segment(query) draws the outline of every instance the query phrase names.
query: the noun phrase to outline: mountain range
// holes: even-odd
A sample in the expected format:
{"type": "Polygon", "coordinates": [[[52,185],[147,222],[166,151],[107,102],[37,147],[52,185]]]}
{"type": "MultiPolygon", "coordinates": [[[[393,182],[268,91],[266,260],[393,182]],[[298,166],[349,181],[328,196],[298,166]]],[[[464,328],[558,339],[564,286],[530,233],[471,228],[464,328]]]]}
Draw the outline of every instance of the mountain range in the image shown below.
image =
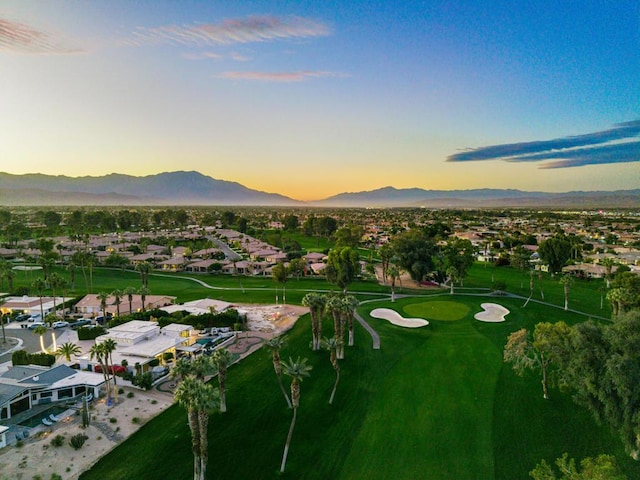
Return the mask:
{"type": "Polygon", "coordinates": [[[39,206],[48,205],[71,206],[89,205],[104,206],[174,206],[178,205],[255,206],[377,207],[475,208],[506,207],[528,207],[637,208],[640,204],[640,189],[613,191],[577,191],[564,193],[530,192],[511,189],[431,190],[417,188],[397,189],[390,186],[374,190],[339,194],[322,200],[303,202],[279,194],[253,190],[235,182],[215,179],[194,171],[179,171],[139,177],[115,173],[103,176],[68,177],[39,174],[14,175],[0,172],[0,206],[39,206]]]}

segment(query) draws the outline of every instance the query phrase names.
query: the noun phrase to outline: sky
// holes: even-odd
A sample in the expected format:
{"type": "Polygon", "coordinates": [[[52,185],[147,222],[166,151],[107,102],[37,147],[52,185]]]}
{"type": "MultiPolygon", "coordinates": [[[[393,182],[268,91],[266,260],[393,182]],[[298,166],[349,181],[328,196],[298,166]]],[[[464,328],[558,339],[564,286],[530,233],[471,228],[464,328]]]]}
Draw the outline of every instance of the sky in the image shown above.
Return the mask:
{"type": "Polygon", "coordinates": [[[0,171],[16,174],[39,173],[77,177],[119,173],[141,176],[173,171],[198,171],[213,178],[237,182],[248,187],[301,200],[318,200],[340,193],[373,190],[387,186],[435,190],[509,188],[531,191],[615,190],[640,188],[640,4],[637,0],[595,1],[373,1],[142,1],[1,0],[0,5],[0,171]]]}

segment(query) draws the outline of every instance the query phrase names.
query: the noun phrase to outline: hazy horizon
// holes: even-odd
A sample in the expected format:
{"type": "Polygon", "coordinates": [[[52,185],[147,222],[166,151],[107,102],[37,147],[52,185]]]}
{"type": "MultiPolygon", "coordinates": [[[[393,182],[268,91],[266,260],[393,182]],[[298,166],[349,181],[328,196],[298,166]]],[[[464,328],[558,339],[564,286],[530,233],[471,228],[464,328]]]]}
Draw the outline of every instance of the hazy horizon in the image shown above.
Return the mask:
{"type": "Polygon", "coordinates": [[[447,190],[487,188],[550,192],[627,190],[640,188],[640,27],[640,3],[628,0],[612,3],[592,2],[555,6],[504,1],[452,5],[448,2],[393,2],[329,4],[322,2],[111,2],[29,1],[6,0],[0,9],[0,101],[4,107],[0,121],[2,170],[13,174],[39,173],[77,177],[120,173],[139,177],[174,171],[198,171],[204,175],[304,201],[320,200],[341,193],[375,190],[384,187],[447,190]]]}

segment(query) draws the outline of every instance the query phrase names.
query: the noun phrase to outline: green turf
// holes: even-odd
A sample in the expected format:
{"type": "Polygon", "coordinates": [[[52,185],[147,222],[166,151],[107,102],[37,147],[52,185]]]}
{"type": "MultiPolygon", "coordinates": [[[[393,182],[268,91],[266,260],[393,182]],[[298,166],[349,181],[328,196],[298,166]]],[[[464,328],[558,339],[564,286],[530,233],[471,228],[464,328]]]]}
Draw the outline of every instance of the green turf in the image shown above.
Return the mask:
{"type": "MultiPolygon", "coordinates": [[[[533,374],[521,379],[502,363],[502,349],[509,333],[521,327],[531,328],[539,321],[581,322],[586,317],[531,302],[524,308],[522,299],[490,298],[511,311],[504,323],[484,323],[472,319],[487,297],[443,296],[413,298],[364,304],[360,309],[365,318],[372,308],[385,307],[406,311],[431,311],[432,317],[446,318],[450,311],[469,311],[460,321],[431,319],[428,328],[405,329],[375,318],[369,321],[381,335],[382,349],[373,352],[370,337],[358,326],[356,330],[356,347],[346,348],[346,359],[341,362],[341,380],[334,405],[327,405],[334,377],[327,353],[309,351],[310,329],[308,316],[301,318],[289,335],[289,345],[282,356],[307,356],[314,369],[302,385],[301,405],[284,478],[306,479],[423,478],[523,479],[541,458],[551,462],[565,451],[576,458],[603,453],[615,454],[630,478],[640,478],[640,467],[625,456],[620,441],[605,428],[597,426],[584,410],[574,405],[568,395],[552,389],[551,400],[543,401],[539,378],[533,374]]],[[[211,417],[209,478],[276,478],[291,414],[280,394],[267,351],[259,351],[229,370],[228,413],[211,417]]],[[[81,479],[166,478],[167,465],[171,465],[171,479],[192,478],[192,461],[186,415],[182,408],[172,407],[99,462],[81,479]]],[[[325,320],[325,334],[332,334],[331,321],[325,320]]]]}
{"type": "Polygon", "coordinates": [[[422,318],[430,320],[451,321],[461,320],[469,314],[469,307],[459,302],[447,301],[428,301],[430,302],[415,303],[407,305],[403,308],[404,312],[410,316],[422,318]]]}

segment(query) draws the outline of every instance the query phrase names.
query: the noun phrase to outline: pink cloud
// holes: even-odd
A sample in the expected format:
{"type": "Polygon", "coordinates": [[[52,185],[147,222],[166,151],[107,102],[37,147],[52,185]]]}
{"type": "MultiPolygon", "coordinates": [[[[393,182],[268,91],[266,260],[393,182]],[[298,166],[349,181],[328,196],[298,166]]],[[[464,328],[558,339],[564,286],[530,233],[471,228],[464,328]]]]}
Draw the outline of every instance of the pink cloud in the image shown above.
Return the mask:
{"type": "Polygon", "coordinates": [[[0,18],[0,51],[30,53],[79,53],[78,49],[71,49],[63,46],[60,40],[53,37],[45,32],[37,30],[27,25],[20,23],[0,18]]]}
{"type": "Polygon", "coordinates": [[[279,82],[298,82],[306,80],[310,78],[329,77],[340,77],[345,75],[332,72],[318,71],[299,71],[295,72],[225,72],[217,76],[218,78],[254,81],[279,82]]]}

